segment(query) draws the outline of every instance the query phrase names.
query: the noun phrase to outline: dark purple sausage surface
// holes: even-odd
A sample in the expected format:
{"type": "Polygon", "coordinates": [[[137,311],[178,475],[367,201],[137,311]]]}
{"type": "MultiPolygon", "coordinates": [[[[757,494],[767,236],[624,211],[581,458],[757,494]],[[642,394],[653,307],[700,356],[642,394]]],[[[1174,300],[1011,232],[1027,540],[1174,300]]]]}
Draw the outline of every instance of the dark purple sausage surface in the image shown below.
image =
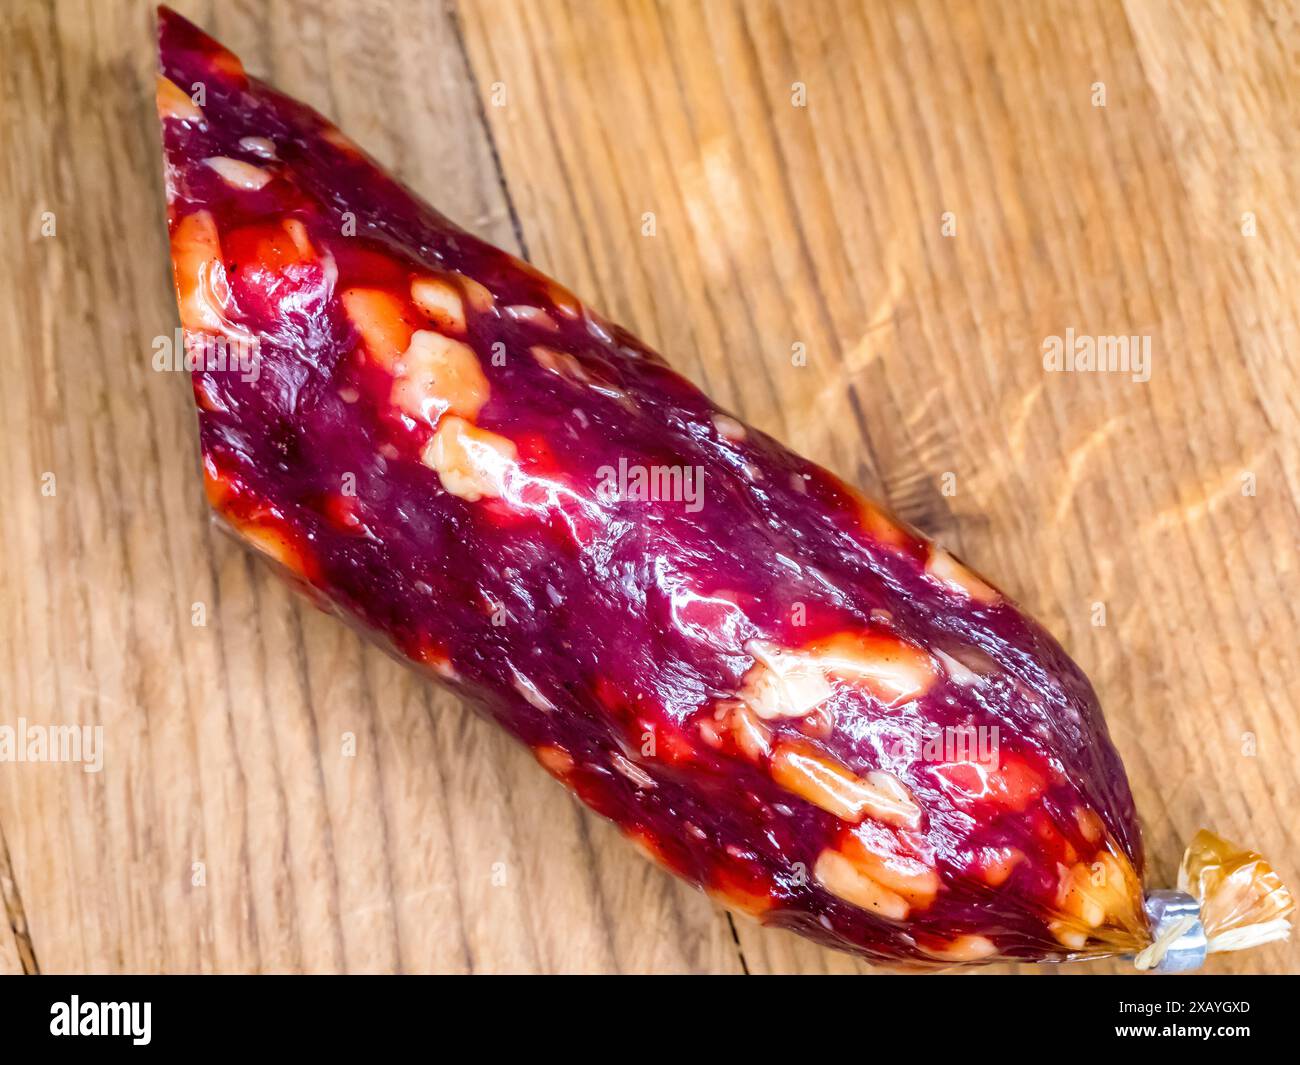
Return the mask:
{"type": "Polygon", "coordinates": [[[923,964],[1096,955],[1133,950],[1148,939],[1141,909],[1141,845],[1129,788],[1088,681],[1045,631],[974,573],[827,472],[721,411],[653,352],[528,265],[460,230],[389,177],[317,114],[246,75],[237,58],[181,18],[163,11],[159,99],[176,289],[193,372],[208,496],[226,524],[288,571],[315,599],[454,688],[532,749],[544,767],[668,867],[733,908],[873,959],[923,964]]]}

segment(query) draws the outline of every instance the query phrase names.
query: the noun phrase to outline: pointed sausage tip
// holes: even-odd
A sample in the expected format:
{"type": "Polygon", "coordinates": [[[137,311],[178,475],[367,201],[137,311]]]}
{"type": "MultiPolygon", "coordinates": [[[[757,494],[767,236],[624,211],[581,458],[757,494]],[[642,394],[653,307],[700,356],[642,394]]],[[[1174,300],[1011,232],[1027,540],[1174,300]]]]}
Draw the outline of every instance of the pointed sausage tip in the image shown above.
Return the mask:
{"type": "Polygon", "coordinates": [[[159,39],[161,44],[164,35],[177,26],[185,24],[186,20],[170,7],[165,4],[160,4],[155,7],[159,39]]]}
{"type": "Polygon", "coordinates": [[[174,52],[180,45],[180,37],[186,33],[202,35],[198,28],[166,4],[159,4],[156,9],[157,23],[157,37],[160,60],[165,61],[169,52],[174,52]]]}
{"type": "Polygon", "coordinates": [[[213,79],[244,88],[247,83],[247,75],[238,57],[204,30],[166,5],[159,5],[157,9],[158,45],[160,66],[163,72],[175,80],[178,72],[199,74],[204,80],[213,79]]]}

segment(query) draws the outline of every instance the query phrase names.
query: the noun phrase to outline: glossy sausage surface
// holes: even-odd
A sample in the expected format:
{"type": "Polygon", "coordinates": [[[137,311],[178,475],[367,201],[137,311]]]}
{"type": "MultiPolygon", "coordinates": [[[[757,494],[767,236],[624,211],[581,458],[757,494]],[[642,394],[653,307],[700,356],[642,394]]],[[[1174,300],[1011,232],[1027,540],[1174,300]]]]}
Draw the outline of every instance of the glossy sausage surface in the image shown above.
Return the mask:
{"type": "Polygon", "coordinates": [[[289,573],[315,599],[461,694],[533,750],[543,767],[662,863],[733,909],[875,960],[924,965],[1106,954],[1142,945],[1141,844],[1128,784],[1087,679],[1048,634],[981,577],[830,474],[722,411],[646,346],[527,264],[463,232],[396,182],[319,115],[248,76],[235,56],[175,14],[163,12],[158,90],[175,279],[198,413],[208,499],[229,527],[289,573]]]}

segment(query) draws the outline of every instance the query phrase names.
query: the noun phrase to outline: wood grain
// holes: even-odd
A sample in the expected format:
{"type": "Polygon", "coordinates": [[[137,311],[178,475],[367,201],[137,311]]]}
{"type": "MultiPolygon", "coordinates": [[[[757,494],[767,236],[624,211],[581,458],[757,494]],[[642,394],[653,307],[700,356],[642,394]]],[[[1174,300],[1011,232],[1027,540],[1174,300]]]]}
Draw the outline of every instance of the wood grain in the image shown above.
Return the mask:
{"type": "MultiPolygon", "coordinates": [[[[466,0],[457,3],[252,0],[176,4],[242,55],[250,70],[318,107],[450,216],[542,265],[648,340],[745,418],[889,499],[907,518],[954,545],[1041,617],[1095,679],[1143,813],[1153,883],[1170,882],[1185,840],[1202,824],[1260,848],[1296,883],[1300,726],[1298,651],[1300,176],[1292,163],[1300,106],[1300,11],[1280,4],[995,2],[466,0]],[[1042,343],[1065,333],[1151,337],[1151,377],[1044,372],[1042,343]]],[[[0,202],[7,207],[0,258],[0,497],[7,501],[7,548],[0,556],[0,721],[103,726],[105,765],[0,764],[0,971],[866,972],[851,959],[736,921],[649,865],[486,725],[294,598],[206,522],[187,388],[150,366],[152,339],[174,330],[151,93],[152,11],[142,0],[20,1],[0,6],[0,202]]],[[[1212,959],[1215,972],[1300,971],[1300,947],[1212,959]]],[[[1043,969],[1044,973],[1124,971],[1116,962],[1043,969]]]]}

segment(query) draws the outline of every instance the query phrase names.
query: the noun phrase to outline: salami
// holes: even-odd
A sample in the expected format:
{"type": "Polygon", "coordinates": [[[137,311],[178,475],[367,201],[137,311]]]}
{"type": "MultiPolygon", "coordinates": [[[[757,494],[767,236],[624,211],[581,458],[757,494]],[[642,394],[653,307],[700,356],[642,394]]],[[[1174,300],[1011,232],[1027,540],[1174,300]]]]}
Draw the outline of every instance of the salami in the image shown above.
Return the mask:
{"type": "MultiPolygon", "coordinates": [[[[540,765],[660,863],[734,910],[879,962],[925,967],[1006,959],[1055,960],[1144,951],[1160,938],[1144,907],[1142,843],[1130,789],[1090,683],[1053,638],[988,580],[834,476],[718,407],[647,346],[528,264],[464,232],[402,186],[320,115],[249,76],[233,53],[164,8],[158,89],[175,285],[197,409],[206,495],[223,524],[326,608],[461,696],[533,750],[540,765]]],[[[1291,901],[1261,858],[1254,867],[1227,851],[1196,866],[1233,870],[1252,925],[1284,918],[1291,901]]]]}

